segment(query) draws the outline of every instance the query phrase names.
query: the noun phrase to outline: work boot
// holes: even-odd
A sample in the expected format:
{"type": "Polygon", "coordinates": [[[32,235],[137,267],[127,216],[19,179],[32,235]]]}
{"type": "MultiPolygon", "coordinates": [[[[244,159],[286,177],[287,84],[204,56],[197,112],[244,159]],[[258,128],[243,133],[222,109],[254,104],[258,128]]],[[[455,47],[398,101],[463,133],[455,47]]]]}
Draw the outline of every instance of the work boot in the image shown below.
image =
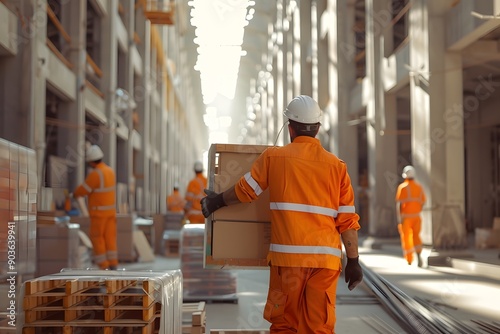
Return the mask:
{"type": "Polygon", "coordinates": [[[418,267],[423,267],[423,263],[422,259],[421,254],[417,254],[418,262],[418,267]]]}

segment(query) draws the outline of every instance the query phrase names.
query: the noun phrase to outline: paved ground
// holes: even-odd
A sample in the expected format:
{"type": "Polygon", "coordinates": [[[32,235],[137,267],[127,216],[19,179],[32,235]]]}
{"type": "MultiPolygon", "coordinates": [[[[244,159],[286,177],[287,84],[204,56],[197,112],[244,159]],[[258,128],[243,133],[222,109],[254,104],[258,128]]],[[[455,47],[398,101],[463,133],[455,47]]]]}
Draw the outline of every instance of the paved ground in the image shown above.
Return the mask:
{"type": "MultiPolygon", "coordinates": [[[[487,321],[500,320],[500,306],[500,260],[498,256],[499,250],[492,249],[478,250],[472,247],[462,250],[435,252],[428,249],[423,250],[424,257],[433,265],[425,268],[418,268],[416,264],[410,266],[403,260],[397,239],[371,239],[364,239],[360,248],[360,258],[365,265],[390,281],[412,297],[416,296],[440,305],[453,316],[469,325],[476,319],[487,321]]],[[[262,318],[262,312],[267,295],[268,270],[233,270],[237,276],[238,296],[238,303],[208,303],[207,308],[207,333],[212,329],[260,329],[269,327],[269,323],[262,318]]],[[[337,318],[336,333],[406,333],[395,320],[385,312],[385,308],[375,300],[368,287],[364,284],[354,291],[349,291],[343,281],[339,281],[337,303],[337,318]]],[[[157,256],[153,263],[136,263],[123,265],[129,270],[167,270],[180,268],[180,260],[176,258],[166,258],[157,256]]]]}

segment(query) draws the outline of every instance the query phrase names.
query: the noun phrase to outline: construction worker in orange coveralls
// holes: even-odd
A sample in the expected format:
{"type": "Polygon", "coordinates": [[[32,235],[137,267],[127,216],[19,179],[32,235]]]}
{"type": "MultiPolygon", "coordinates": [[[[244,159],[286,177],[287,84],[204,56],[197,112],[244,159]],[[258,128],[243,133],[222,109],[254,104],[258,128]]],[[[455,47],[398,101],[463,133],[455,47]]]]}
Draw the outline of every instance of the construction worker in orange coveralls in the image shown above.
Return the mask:
{"type": "Polygon", "coordinates": [[[363,273],[358,261],[358,241],[359,217],[355,212],[353,191],[345,162],[323,148],[319,140],[315,138],[319,130],[322,113],[317,103],[308,96],[301,95],[291,101],[283,114],[287,117],[291,143],[282,147],[272,147],[263,152],[252,165],[251,171],[246,174],[231,188],[219,194],[206,189],[207,196],[202,201],[202,208],[205,218],[223,206],[255,200],[264,190],[269,189],[271,216],[271,242],[267,258],[270,268],[270,280],[267,301],[264,310],[264,318],[271,323],[270,333],[333,333],[336,320],[335,311],[337,282],[342,270],[342,242],[348,257],[344,273],[350,291],[362,281],[363,273]]]}
{"type": "Polygon", "coordinates": [[[413,253],[416,253],[419,267],[424,266],[421,255],[422,249],[422,242],[420,237],[421,225],[421,219],[420,215],[424,204],[426,200],[425,194],[422,187],[418,182],[414,180],[415,176],[415,170],[413,166],[408,165],[403,169],[402,176],[405,180],[398,186],[395,199],[397,208],[398,228],[400,236],[403,255],[410,266],[413,261],[413,253]]]}
{"type": "Polygon", "coordinates": [[[203,165],[201,161],[196,161],[193,167],[196,175],[189,183],[186,192],[185,197],[186,203],[185,207],[186,219],[192,224],[205,224],[205,218],[202,213],[200,201],[205,196],[204,190],[207,186],[207,178],[203,174],[203,165]]]}
{"type": "Polygon", "coordinates": [[[167,210],[170,212],[175,213],[184,214],[184,207],[186,203],[186,201],[181,195],[179,191],[179,186],[176,182],[173,187],[173,191],[167,198],[167,210]]]}
{"type": "Polygon", "coordinates": [[[99,146],[93,145],[88,148],[86,155],[86,161],[93,169],[88,175],[86,179],[74,192],[73,197],[88,196],[88,207],[90,218],[90,238],[93,244],[94,260],[97,265],[102,269],[108,269],[113,270],[117,269],[118,262],[117,243],[116,208],[116,179],[114,171],[102,161],[103,153],[99,146]]]}

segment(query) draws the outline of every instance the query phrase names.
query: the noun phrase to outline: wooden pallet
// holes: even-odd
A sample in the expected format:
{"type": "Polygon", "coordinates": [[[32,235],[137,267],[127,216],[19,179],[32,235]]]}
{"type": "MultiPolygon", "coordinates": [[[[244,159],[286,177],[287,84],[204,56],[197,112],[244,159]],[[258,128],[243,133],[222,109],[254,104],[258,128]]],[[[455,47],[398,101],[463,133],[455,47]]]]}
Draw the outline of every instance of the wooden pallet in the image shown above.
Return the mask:
{"type": "Polygon", "coordinates": [[[204,334],[206,329],[206,303],[203,301],[193,303],[184,303],[182,307],[183,323],[182,330],[182,334],[204,334]]]}
{"type": "Polygon", "coordinates": [[[158,325],[153,322],[146,324],[116,324],[104,326],[96,324],[92,325],[90,323],[86,326],[69,324],[65,325],[53,324],[47,324],[43,326],[38,326],[24,327],[22,333],[25,334],[83,334],[116,334],[120,333],[135,334],[152,334],[157,332],[158,325]]]}
{"type": "Polygon", "coordinates": [[[23,299],[23,306],[25,313],[25,326],[22,333],[54,333],[75,334],[88,332],[88,328],[93,328],[94,333],[98,329],[104,334],[119,333],[119,328],[126,328],[126,333],[154,333],[155,323],[160,316],[161,304],[155,301],[155,291],[154,282],[149,280],[120,279],[90,280],[68,279],[64,280],[37,280],[25,282],[25,295],[23,299]],[[48,328],[57,328],[57,330],[48,330],[48,328]]]}

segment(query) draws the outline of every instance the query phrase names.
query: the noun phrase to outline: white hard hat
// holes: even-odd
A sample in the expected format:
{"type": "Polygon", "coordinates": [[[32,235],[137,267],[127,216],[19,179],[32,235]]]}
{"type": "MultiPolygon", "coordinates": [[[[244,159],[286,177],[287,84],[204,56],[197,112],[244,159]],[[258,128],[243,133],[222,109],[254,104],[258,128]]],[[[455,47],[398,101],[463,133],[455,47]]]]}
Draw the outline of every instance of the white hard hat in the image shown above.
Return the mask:
{"type": "Polygon", "coordinates": [[[173,186],[174,189],[179,189],[179,183],[177,182],[175,182],[173,186]]]}
{"type": "Polygon", "coordinates": [[[413,166],[409,165],[405,167],[404,168],[402,173],[402,177],[405,179],[410,178],[408,179],[413,179],[415,176],[415,170],[413,166]]]}
{"type": "Polygon", "coordinates": [[[322,118],[322,112],[318,104],[315,100],[308,96],[304,95],[299,95],[292,100],[288,105],[283,114],[290,120],[306,124],[314,124],[320,122],[322,118]]]}
{"type": "Polygon", "coordinates": [[[89,162],[96,161],[102,159],[104,155],[100,147],[96,145],[92,145],[87,149],[86,156],[86,161],[89,162]]]}
{"type": "Polygon", "coordinates": [[[193,167],[195,172],[202,172],[203,170],[203,163],[201,161],[197,161],[194,163],[194,167],[193,167]]]}

